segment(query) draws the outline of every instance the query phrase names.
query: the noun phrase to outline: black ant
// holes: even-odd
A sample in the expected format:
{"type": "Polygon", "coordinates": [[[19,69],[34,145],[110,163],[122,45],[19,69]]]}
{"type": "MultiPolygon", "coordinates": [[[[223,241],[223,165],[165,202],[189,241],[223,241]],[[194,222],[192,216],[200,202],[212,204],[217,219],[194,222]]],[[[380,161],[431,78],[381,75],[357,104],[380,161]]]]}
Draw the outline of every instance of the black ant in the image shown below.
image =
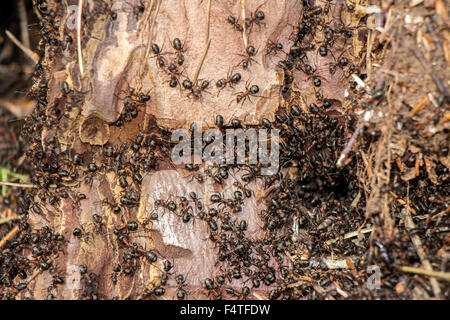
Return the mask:
{"type": "Polygon", "coordinates": [[[128,221],[127,223],[121,226],[115,228],[119,231],[123,231],[126,230],[131,232],[136,231],[139,227],[139,226],[138,222],[134,221],[128,221]]]}
{"type": "Polygon", "coordinates": [[[194,202],[198,210],[199,208],[199,210],[203,209],[203,205],[201,201],[199,199],[196,193],[194,192],[190,192],[189,195],[190,197],[194,202]]]}
{"type": "Polygon", "coordinates": [[[266,24],[263,22],[261,22],[265,19],[265,15],[263,11],[259,10],[265,3],[264,3],[257,7],[253,13],[251,13],[250,18],[246,18],[245,20],[246,28],[249,30],[251,30],[253,25],[255,24],[258,25],[259,29],[261,29],[261,25],[265,26],[266,24]]]}
{"type": "Polygon", "coordinates": [[[178,87],[176,86],[180,84],[178,77],[182,75],[182,73],[174,63],[170,63],[167,68],[167,71],[171,78],[169,82],[169,86],[173,88],[178,87]]]}
{"type": "Polygon", "coordinates": [[[103,203],[109,206],[113,213],[118,214],[121,212],[121,209],[119,205],[115,202],[110,201],[108,198],[104,198],[106,199],[103,199],[103,203]]]}
{"type": "Polygon", "coordinates": [[[79,194],[78,194],[75,198],[73,202],[73,206],[79,207],[80,205],[81,200],[85,200],[86,199],[86,195],[81,193],[79,194]]]}
{"type": "Polygon", "coordinates": [[[184,288],[186,284],[185,281],[186,281],[185,277],[181,274],[176,276],[177,287],[176,296],[177,294],[177,299],[182,300],[186,297],[187,293],[185,289],[184,288]]]}
{"type": "Polygon", "coordinates": [[[221,299],[221,294],[216,290],[218,289],[215,285],[213,280],[209,278],[206,278],[204,282],[204,286],[208,291],[208,296],[210,296],[212,294],[215,299],[221,299]]]}
{"type": "Polygon", "coordinates": [[[249,88],[246,84],[245,91],[237,93],[236,97],[236,101],[238,104],[242,102],[242,104],[244,103],[246,99],[249,99],[251,103],[250,96],[257,96],[255,95],[259,92],[259,88],[257,85],[253,85],[249,88]]]}
{"type": "Polygon", "coordinates": [[[155,203],[158,207],[162,207],[168,209],[170,211],[175,212],[177,208],[177,206],[175,202],[173,201],[169,201],[165,202],[159,199],[155,201],[155,203]]]}
{"type": "Polygon", "coordinates": [[[208,80],[203,80],[200,86],[198,85],[198,81],[195,85],[189,79],[185,79],[182,84],[185,89],[189,90],[188,97],[189,97],[193,96],[196,100],[197,99],[201,98],[202,92],[206,90],[209,86],[209,84],[210,84],[208,80]]]}
{"type": "Polygon", "coordinates": [[[311,76],[316,72],[316,68],[302,61],[297,61],[295,65],[295,67],[296,69],[301,71],[306,74],[306,75],[311,76]]]}
{"type": "Polygon", "coordinates": [[[101,234],[102,230],[105,225],[103,222],[103,218],[99,215],[94,213],[93,218],[95,226],[95,231],[97,234],[101,234]]]}
{"type": "Polygon", "coordinates": [[[142,0],[140,0],[139,4],[135,5],[137,6],[132,6],[131,4],[127,3],[129,5],[133,7],[133,13],[137,21],[144,12],[145,10],[145,6],[142,0]]]}
{"type": "Polygon", "coordinates": [[[186,52],[186,49],[184,48],[182,43],[180,39],[179,38],[175,38],[172,42],[173,48],[176,50],[177,64],[181,66],[184,62],[184,57],[183,53],[186,52]]]}
{"type": "Polygon", "coordinates": [[[182,219],[184,223],[188,223],[193,216],[192,213],[192,208],[189,204],[189,202],[187,198],[185,197],[181,197],[180,199],[180,203],[181,209],[182,219]]]}
{"type": "Polygon", "coordinates": [[[227,288],[225,289],[227,293],[231,295],[236,297],[237,299],[241,300],[246,299],[244,298],[250,294],[250,288],[246,286],[242,289],[242,292],[240,292],[235,289],[231,288],[227,288]]]}
{"type": "MultiPolygon", "coordinates": [[[[192,172],[192,179],[190,180],[191,182],[194,178],[198,183],[202,183],[204,182],[204,178],[202,174],[198,172],[199,168],[198,164],[186,164],[185,167],[185,169],[191,172],[192,172]]],[[[185,178],[189,177],[189,175],[185,177],[185,178]]]]}
{"type": "Polygon", "coordinates": [[[274,53],[274,55],[278,54],[279,51],[283,52],[283,45],[280,43],[274,43],[273,41],[269,40],[268,41],[266,44],[266,55],[270,55],[270,54],[274,53]]]}
{"type": "Polygon", "coordinates": [[[216,115],[215,120],[215,124],[216,126],[219,130],[223,128],[225,124],[225,122],[224,117],[221,115],[216,115]]]}
{"type": "Polygon", "coordinates": [[[306,11],[305,14],[310,18],[315,15],[319,15],[323,12],[323,8],[319,6],[315,7],[310,8],[310,10],[306,11]]]}
{"type": "Polygon", "coordinates": [[[102,4],[103,8],[102,8],[105,13],[109,14],[111,18],[113,21],[117,20],[118,14],[117,16],[117,12],[112,10],[112,5],[107,3],[103,0],[102,0],[102,4]]]}
{"type": "Polygon", "coordinates": [[[254,59],[252,57],[256,55],[258,51],[253,46],[249,45],[246,49],[246,55],[239,54],[237,55],[242,56],[245,58],[236,66],[238,66],[242,65],[243,69],[247,69],[251,63],[253,61],[257,63],[258,62],[254,59]]]}
{"type": "Polygon", "coordinates": [[[173,273],[169,271],[173,268],[173,262],[172,262],[169,260],[165,260],[164,263],[164,268],[163,266],[164,271],[161,277],[161,284],[164,285],[166,284],[169,277],[169,276],[173,273]]]}
{"type": "Polygon", "coordinates": [[[73,236],[74,236],[81,239],[82,238],[84,239],[82,240],[88,241],[89,239],[90,233],[85,231],[83,226],[79,225],[81,226],[74,228],[72,232],[73,236]]]}
{"type": "Polygon", "coordinates": [[[225,88],[227,84],[231,87],[233,87],[233,85],[238,83],[241,79],[241,75],[240,73],[236,73],[232,75],[230,70],[230,72],[227,74],[227,78],[221,79],[219,79],[216,83],[216,85],[219,89],[219,94],[221,90],[225,88]]]}
{"type": "Polygon", "coordinates": [[[237,22],[235,17],[234,17],[230,15],[230,16],[227,17],[227,22],[234,27],[237,31],[242,32],[243,32],[243,28],[242,25],[237,22]]]}
{"type": "Polygon", "coordinates": [[[252,196],[252,191],[249,189],[245,188],[245,186],[237,180],[234,180],[236,181],[232,184],[235,186],[239,189],[243,191],[246,197],[249,198],[252,196]]]}
{"type": "Polygon", "coordinates": [[[116,284],[118,280],[118,276],[122,269],[120,264],[115,264],[113,267],[113,273],[111,275],[111,279],[114,284],[116,284]]]}
{"type": "MultiPolygon", "coordinates": [[[[345,67],[349,65],[349,61],[348,58],[341,56],[345,53],[345,49],[339,56],[336,60],[336,57],[335,59],[333,53],[332,55],[335,61],[335,63],[330,62],[329,65],[329,72],[332,76],[333,75],[338,67],[344,70],[345,67]]],[[[347,77],[350,76],[346,74],[345,76],[347,77]]]]}
{"type": "Polygon", "coordinates": [[[157,66],[161,68],[165,66],[166,62],[163,56],[166,53],[162,53],[162,51],[158,44],[154,43],[153,45],[152,43],[151,49],[157,59],[157,66]]]}
{"type": "Polygon", "coordinates": [[[175,76],[176,77],[181,75],[182,73],[175,64],[171,63],[170,63],[167,68],[168,71],[171,76],[175,76]]]}

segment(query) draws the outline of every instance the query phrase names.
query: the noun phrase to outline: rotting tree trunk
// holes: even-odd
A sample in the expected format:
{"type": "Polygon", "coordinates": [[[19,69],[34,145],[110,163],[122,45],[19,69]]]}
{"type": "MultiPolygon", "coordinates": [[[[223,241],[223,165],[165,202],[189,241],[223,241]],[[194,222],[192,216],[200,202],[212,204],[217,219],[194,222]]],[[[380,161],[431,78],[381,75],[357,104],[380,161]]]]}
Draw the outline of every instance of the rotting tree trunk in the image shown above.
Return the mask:
{"type": "MultiPolygon", "coordinates": [[[[250,299],[449,298],[448,243],[449,118],[447,80],[450,57],[447,9],[441,0],[413,4],[381,2],[379,7],[366,1],[220,1],[53,1],[35,0],[42,38],[31,95],[39,101],[33,113],[24,119],[23,136],[28,139],[27,163],[32,167],[28,189],[14,189],[1,202],[0,238],[0,298],[121,299],[150,299],[199,298],[250,299]],[[198,168],[171,163],[171,130],[190,127],[195,120],[221,134],[234,127],[280,129],[280,173],[262,178],[259,165],[221,165],[205,162],[198,168]],[[381,289],[372,279],[382,276],[381,289]],[[250,20],[244,29],[242,14],[250,20]]],[[[13,127],[3,139],[7,144],[0,157],[11,157],[8,139],[15,140],[13,127]]],[[[24,185],[6,182],[13,188],[24,185]]]]}
{"type": "MultiPolygon", "coordinates": [[[[113,145],[116,157],[124,143],[130,145],[142,131],[148,137],[157,136],[157,124],[172,128],[188,127],[194,121],[202,121],[204,126],[213,125],[216,115],[222,115],[228,125],[235,117],[250,125],[260,123],[264,117],[273,120],[275,111],[291,96],[301,97],[303,111],[314,98],[316,90],[312,84],[313,79],[298,67],[292,85],[284,90],[286,74],[279,63],[292,46],[291,35],[302,14],[302,1],[245,1],[246,16],[255,19],[256,9],[264,11],[265,16],[261,24],[254,23],[244,37],[238,26],[229,24],[227,17],[232,15],[241,23],[241,1],[213,1],[208,11],[209,1],[148,1],[132,0],[107,2],[85,0],[81,12],[81,27],[78,31],[75,23],[78,1],[68,0],[68,7],[63,3],[46,6],[57,11],[54,20],[59,20],[59,39],[64,39],[60,51],[53,52],[48,44],[42,64],[44,70],[42,79],[48,79],[47,112],[58,108],[67,116],[56,119],[42,130],[42,146],[45,151],[50,137],[56,137],[57,152],[68,155],[69,162],[76,154],[81,155],[82,169],[67,163],[67,171],[78,174],[78,179],[63,178],[57,192],[68,191],[68,198],[61,197],[59,205],[41,204],[44,214],[29,213],[32,227],[37,229],[47,225],[67,238],[62,252],[54,262],[59,273],[66,274],[65,285],[55,287],[54,294],[64,299],[92,298],[92,292],[104,299],[145,297],[164,276],[164,260],[172,261],[174,266],[169,273],[186,275],[186,290],[191,299],[208,298],[208,291],[203,288],[204,278],[213,278],[219,271],[215,264],[215,243],[206,240],[209,236],[207,223],[198,219],[185,225],[171,212],[159,211],[159,220],[146,223],[157,210],[155,200],[174,201],[194,191],[208,208],[209,196],[216,191],[232,198],[231,179],[219,187],[208,178],[200,185],[185,168],[171,166],[167,157],[159,154],[154,155],[159,161],[156,169],[144,173],[142,184],[125,175],[127,188],[120,187],[121,177],[117,170],[96,172],[87,165],[94,163],[99,167],[115,162],[105,154],[105,148],[113,145]],[[140,228],[127,239],[142,248],[156,250],[158,263],[148,264],[144,257],[133,260],[134,276],[112,270],[115,264],[128,265],[123,260],[124,245],[116,239],[115,228],[137,220],[140,228]],[[237,73],[243,78],[237,84],[218,91],[217,81],[237,73]],[[129,192],[138,196],[117,215],[112,209],[129,192]],[[259,87],[259,93],[238,103],[237,94],[245,93],[253,84],[259,87]],[[184,87],[184,80],[190,80],[193,86],[200,86],[208,79],[209,87],[199,93],[184,87]],[[258,52],[248,60],[249,68],[242,68],[246,61],[245,41],[258,52]],[[138,106],[138,117],[129,116],[128,103],[138,106]],[[181,39],[182,49],[177,55],[173,45],[174,38],[181,39]],[[87,284],[88,273],[98,277],[91,289],[87,284]],[[269,43],[282,45],[283,50],[268,50],[269,43]],[[170,75],[167,69],[171,62],[178,68],[170,75]],[[74,228],[81,228],[82,237],[73,234],[74,228]],[[94,215],[102,216],[102,223],[95,222],[94,215]],[[173,89],[169,84],[175,77],[177,86],[173,89]],[[182,66],[176,63],[182,55],[184,59],[182,66]],[[88,268],[86,273],[80,272],[84,265],[88,268]],[[76,48],[79,39],[81,51],[76,48]],[[81,193],[87,198],[79,199],[81,193]]],[[[345,88],[343,70],[338,68],[331,76],[328,66],[335,59],[330,55],[323,57],[314,49],[305,53],[316,69],[315,78],[320,79],[333,77],[336,81],[322,81],[321,93],[332,101],[331,113],[339,114],[345,88]]],[[[254,239],[262,238],[264,232],[260,225],[259,213],[263,208],[257,197],[253,197],[234,218],[248,221],[248,231],[254,239]]],[[[30,286],[35,298],[46,298],[52,275],[43,271],[30,286]]],[[[177,285],[172,278],[166,288],[165,299],[175,298],[177,285]]],[[[246,187],[259,196],[263,187],[254,182],[246,187]]],[[[123,157],[133,166],[133,153],[124,148],[123,157]]],[[[253,292],[267,297],[270,286],[253,292]]],[[[337,43],[342,48],[347,43],[337,43]]],[[[233,172],[237,177],[243,172],[233,172]]]]}

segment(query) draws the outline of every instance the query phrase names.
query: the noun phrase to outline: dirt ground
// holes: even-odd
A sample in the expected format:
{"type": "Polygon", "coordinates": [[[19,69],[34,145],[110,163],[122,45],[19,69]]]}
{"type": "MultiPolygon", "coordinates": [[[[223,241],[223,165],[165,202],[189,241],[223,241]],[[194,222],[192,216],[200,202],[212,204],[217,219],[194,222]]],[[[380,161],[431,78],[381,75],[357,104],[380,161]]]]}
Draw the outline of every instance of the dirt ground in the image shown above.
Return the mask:
{"type": "MultiPolygon", "coordinates": [[[[450,156],[449,152],[450,106],[450,21],[448,0],[391,1],[309,0],[226,0],[85,1],[80,9],[78,0],[2,2],[0,54],[0,299],[294,299],[449,299],[450,291],[450,156]],[[196,121],[228,138],[230,129],[257,129],[271,132],[266,141],[279,143],[279,171],[273,175],[263,175],[264,164],[219,164],[204,161],[198,165],[175,164],[171,156],[173,131],[184,128],[193,136],[192,123],[196,121]],[[279,140],[271,135],[278,128],[279,140]]],[[[206,150],[210,141],[204,140],[199,148],[206,150]]]]}

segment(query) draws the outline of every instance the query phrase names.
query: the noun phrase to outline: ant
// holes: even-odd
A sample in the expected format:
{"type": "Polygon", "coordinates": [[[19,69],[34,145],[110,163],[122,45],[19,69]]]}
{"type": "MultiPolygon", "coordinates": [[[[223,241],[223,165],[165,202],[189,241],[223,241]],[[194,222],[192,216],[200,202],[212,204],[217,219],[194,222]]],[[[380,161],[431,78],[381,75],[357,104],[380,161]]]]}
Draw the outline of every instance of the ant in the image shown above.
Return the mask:
{"type": "Polygon", "coordinates": [[[165,53],[161,53],[162,51],[158,44],[154,43],[153,45],[152,43],[151,49],[157,59],[157,66],[161,68],[165,66],[166,62],[164,58],[165,57],[161,57],[166,54],[165,53]]]}
{"type": "Polygon", "coordinates": [[[189,202],[187,198],[185,197],[181,197],[180,200],[182,219],[184,223],[188,223],[193,215],[191,214],[192,210],[192,208],[189,204],[189,202]]]}
{"type": "Polygon", "coordinates": [[[255,59],[251,58],[256,55],[258,51],[256,50],[254,46],[250,45],[246,47],[246,55],[239,54],[237,55],[242,56],[245,58],[236,66],[238,66],[242,65],[243,69],[247,69],[251,63],[253,61],[257,63],[258,63],[255,59]]]}
{"type": "Polygon", "coordinates": [[[236,101],[238,104],[242,102],[242,104],[244,103],[247,98],[251,103],[250,95],[251,96],[257,96],[255,95],[259,92],[259,88],[257,85],[253,85],[249,88],[247,84],[246,83],[245,89],[246,90],[238,93],[237,93],[236,97],[236,101]]]}
{"type": "Polygon", "coordinates": [[[82,237],[83,239],[83,240],[87,241],[89,240],[90,232],[86,232],[84,229],[84,227],[80,225],[79,227],[74,228],[72,232],[73,236],[74,236],[81,239],[82,237]]]}
{"type": "Polygon", "coordinates": [[[193,96],[196,100],[197,99],[201,98],[202,92],[206,90],[209,86],[210,82],[207,80],[203,80],[200,86],[199,87],[198,83],[194,84],[189,79],[185,79],[182,84],[185,89],[189,90],[188,97],[189,97],[193,96]]]}
{"type": "Polygon", "coordinates": [[[239,189],[243,191],[246,197],[249,198],[252,196],[252,191],[249,189],[245,188],[245,186],[237,180],[234,180],[236,181],[232,184],[235,186],[239,189]]]}
{"type": "MultiPolygon", "coordinates": [[[[138,19],[139,21],[140,16],[144,13],[145,9],[145,7],[144,3],[140,0],[139,4],[138,4],[135,6],[133,6],[133,13],[137,21],[138,19]]],[[[132,6],[131,4],[127,3],[128,5],[132,6]]]]}
{"type": "Polygon", "coordinates": [[[95,226],[95,231],[97,234],[101,234],[102,228],[105,226],[103,222],[103,218],[99,215],[94,213],[93,218],[95,226]]]}
{"type": "MultiPolygon", "coordinates": [[[[210,199],[212,203],[219,203],[224,205],[230,208],[232,208],[235,213],[240,211],[239,207],[241,207],[238,205],[242,202],[237,198],[233,199],[226,199],[219,194],[217,193],[216,193],[211,195],[210,199]]],[[[219,212],[216,213],[221,217],[225,216],[219,212]]],[[[213,229],[212,227],[213,231],[216,231],[213,229]]]]}
{"type": "Polygon", "coordinates": [[[189,195],[190,197],[194,202],[198,210],[202,210],[203,209],[203,205],[201,201],[199,199],[196,193],[194,192],[190,192],[189,195]]]}
{"type": "Polygon", "coordinates": [[[112,10],[112,5],[107,3],[103,0],[102,0],[103,12],[110,15],[110,16],[113,21],[117,20],[118,14],[117,16],[117,12],[112,10]]]}
{"type": "Polygon", "coordinates": [[[176,86],[180,84],[178,77],[182,75],[183,72],[179,70],[177,66],[173,63],[170,63],[167,68],[167,72],[171,77],[170,81],[169,82],[169,86],[173,88],[178,87],[176,86]]]}
{"type": "Polygon", "coordinates": [[[74,206],[78,207],[80,206],[80,202],[81,200],[85,200],[86,199],[86,195],[81,193],[77,195],[74,200],[73,205],[74,206]]]}
{"type": "Polygon", "coordinates": [[[155,201],[155,203],[157,206],[165,208],[169,210],[170,211],[175,212],[177,208],[177,206],[175,202],[173,201],[169,201],[165,202],[159,199],[155,201]]]}
{"type": "Polygon", "coordinates": [[[212,294],[215,299],[221,299],[221,295],[218,291],[217,293],[217,288],[214,283],[214,280],[210,279],[211,278],[206,278],[204,282],[204,286],[208,291],[208,296],[210,296],[212,294]]]}
{"type": "Polygon", "coordinates": [[[225,121],[223,116],[221,115],[217,115],[215,118],[215,125],[220,129],[222,129],[224,127],[224,123],[225,121]]]}
{"type": "Polygon", "coordinates": [[[173,47],[176,51],[177,63],[181,66],[184,62],[184,57],[183,53],[186,52],[186,49],[184,48],[182,43],[180,39],[179,38],[175,38],[172,42],[173,47]]]}
{"type": "MultiPolygon", "coordinates": [[[[345,67],[349,65],[349,61],[348,58],[342,56],[346,51],[344,50],[338,57],[337,59],[335,58],[333,54],[332,55],[335,61],[334,63],[332,62],[329,63],[329,72],[332,76],[336,71],[336,70],[339,66],[343,71],[345,67]]],[[[349,74],[345,74],[345,75],[348,79],[349,74]]]]}
{"type": "Polygon", "coordinates": [[[230,16],[227,17],[227,22],[234,27],[237,31],[242,32],[243,32],[243,29],[242,25],[239,24],[236,20],[236,18],[230,15],[230,16]]]}
{"type": "Polygon", "coordinates": [[[265,19],[265,15],[263,11],[259,10],[265,3],[264,3],[257,7],[253,13],[251,13],[250,18],[246,18],[245,20],[246,28],[250,30],[251,30],[254,24],[258,25],[259,29],[261,29],[261,25],[265,26],[267,25],[263,22],[261,22],[265,19]]]}
{"type": "Polygon", "coordinates": [[[113,273],[111,275],[111,279],[114,284],[116,284],[118,280],[118,276],[122,269],[121,265],[119,264],[115,264],[113,267],[113,273]]]}
{"type": "Polygon", "coordinates": [[[250,294],[250,288],[246,286],[242,289],[242,292],[240,292],[235,289],[231,288],[227,288],[225,289],[227,293],[233,296],[237,297],[237,299],[241,300],[246,299],[244,298],[250,294]]]}
{"type": "Polygon", "coordinates": [[[306,15],[310,18],[315,15],[319,15],[323,12],[323,8],[319,6],[315,7],[313,7],[309,10],[306,13],[306,15]]]}
{"type": "MultiPolygon", "coordinates": [[[[130,221],[125,224],[121,226],[117,227],[114,228],[114,231],[118,234],[131,232],[138,231],[136,230],[140,227],[139,226],[138,222],[134,221],[130,221]]],[[[125,242],[124,242],[127,247],[130,247],[130,244],[125,242]]]]}
{"type": "Polygon", "coordinates": [[[173,267],[173,262],[172,262],[169,260],[165,260],[164,263],[164,268],[163,266],[164,271],[161,277],[161,284],[164,285],[167,283],[168,277],[172,274],[170,271],[173,267]]]}
{"type": "Polygon", "coordinates": [[[280,43],[274,43],[273,41],[269,40],[268,41],[266,44],[266,55],[270,55],[270,54],[274,53],[274,55],[277,55],[279,51],[283,52],[283,45],[280,43]]]}
{"type": "Polygon", "coordinates": [[[232,71],[228,72],[227,77],[223,79],[219,79],[216,83],[216,85],[219,89],[219,94],[221,90],[225,88],[227,84],[231,87],[233,87],[233,85],[238,83],[241,79],[241,75],[240,73],[236,73],[232,75],[232,71]]]}
{"type": "MultiPolygon", "coordinates": [[[[191,172],[192,172],[192,179],[189,181],[191,181],[195,178],[198,183],[202,183],[204,182],[204,178],[202,174],[198,172],[199,168],[198,164],[186,164],[185,167],[185,169],[191,172]]],[[[185,177],[186,178],[189,176],[185,177]]]]}
{"type": "Polygon", "coordinates": [[[176,294],[178,299],[181,300],[182,300],[186,297],[187,293],[185,289],[184,288],[186,284],[186,280],[184,276],[181,274],[180,274],[176,276],[177,288],[176,294]]]}
{"type": "Polygon", "coordinates": [[[109,206],[113,213],[118,214],[121,212],[121,209],[119,205],[115,202],[111,201],[107,198],[104,198],[102,202],[107,205],[109,206]]]}

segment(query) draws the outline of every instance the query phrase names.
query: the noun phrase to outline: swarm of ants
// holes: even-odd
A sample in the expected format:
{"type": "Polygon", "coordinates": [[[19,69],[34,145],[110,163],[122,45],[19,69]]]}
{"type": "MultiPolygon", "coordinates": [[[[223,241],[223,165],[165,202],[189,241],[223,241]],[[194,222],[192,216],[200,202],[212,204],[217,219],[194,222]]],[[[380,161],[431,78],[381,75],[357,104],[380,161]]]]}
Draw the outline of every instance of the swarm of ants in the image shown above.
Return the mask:
{"type": "MultiPolygon", "coordinates": [[[[0,225],[0,240],[16,228],[14,235],[0,246],[0,299],[14,299],[27,290],[33,298],[29,285],[37,274],[48,271],[52,276],[46,299],[58,299],[57,288],[65,283],[65,275],[58,271],[58,258],[63,252],[69,238],[90,245],[92,237],[107,235],[109,225],[104,215],[95,212],[89,225],[80,225],[62,235],[48,227],[32,228],[28,222],[30,214],[42,215],[49,210],[56,210],[62,199],[72,199],[72,210],[78,210],[88,196],[65,185],[76,183],[91,186],[94,178],[114,172],[120,192],[118,197],[105,197],[100,205],[123,221],[109,228],[119,257],[109,275],[92,273],[88,262],[78,266],[82,287],[80,299],[105,299],[100,289],[102,282],[111,282],[114,287],[121,277],[133,277],[146,265],[157,265],[160,270],[159,282],[144,289],[131,298],[160,299],[170,286],[175,289],[174,299],[190,299],[191,290],[188,285],[189,274],[177,274],[176,262],[166,258],[163,252],[142,247],[135,238],[136,232],[145,233],[152,220],[160,219],[158,212],[176,215],[182,224],[204,223],[208,228],[207,241],[214,243],[217,272],[201,282],[204,294],[211,299],[255,299],[254,291],[264,292],[267,299],[398,298],[395,288],[403,275],[393,267],[395,261],[410,264],[421,261],[413,247],[403,240],[408,235],[426,233],[427,227],[442,228],[445,223],[421,220],[414,231],[403,230],[396,235],[396,242],[389,239],[362,237],[355,241],[348,235],[368,224],[365,212],[367,201],[357,168],[363,159],[354,151],[349,151],[345,167],[336,164],[359,120],[350,111],[342,114],[328,113],[334,101],[324,97],[320,90],[322,82],[312,61],[308,59],[308,51],[321,56],[333,55],[335,62],[328,65],[331,76],[338,67],[347,75],[356,74],[364,80],[364,68],[343,52],[336,54],[337,44],[350,42],[353,30],[341,23],[331,24],[326,17],[331,9],[329,1],[320,6],[304,0],[301,18],[290,35],[292,43],[288,49],[278,42],[268,40],[265,48],[259,52],[250,44],[245,50],[242,61],[216,80],[192,81],[183,68],[188,49],[179,37],[171,40],[172,52],[166,51],[156,43],[151,44],[152,57],[159,69],[167,75],[168,86],[186,91],[189,98],[198,99],[215,85],[218,94],[223,90],[234,90],[238,83],[246,81],[244,91],[236,91],[236,104],[253,103],[260,92],[259,85],[244,79],[240,69],[251,69],[256,54],[265,54],[280,58],[278,66],[285,75],[279,93],[286,98],[271,120],[264,118],[255,128],[280,130],[280,171],[273,176],[261,175],[262,164],[251,165],[223,164],[202,172],[197,165],[188,164],[180,170],[187,170],[200,184],[209,178],[218,186],[232,180],[234,190],[230,198],[221,193],[212,193],[207,200],[193,191],[183,196],[155,199],[156,211],[145,221],[130,218],[139,206],[144,175],[159,169],[163,163],[170,161],[171,129],[160,125],[149,131],[141,131],[128,143],[98,147],[93,151],[101,154],[101,162],[92,160],[84,154],[60,151],[59,141],[54,137],[44,137],[43,132],[65,118],[68,111],[79,106],[80,95],[65,82],[61,84],[61,94],[65,107],[63,111],[48,105],[47,96],[49,89],[41,62],[36,65],[33,88],[30,92],[37,100],[37,107],[23,122],[20,144],[27,145],[27,166],[21,169],[29,172],[34,188],[12,191],[2,198],[2,206],[15,212],[18,218],[0,225]],[[238,218],[245,203],[255,197],[266,205],[258,214],[265,237],[257,240],[248,235],[248,221],[238,218]],[[294,71],[299,71],[312,79],[316,100],[306,105],[296,96],[292,89],[294,71]],[[372,265],[380,266],[385,274],[380,291],[366,290],[367,268],[372,265]],[[348,268],[332,268],[322,257],[349,257],[348,268]],[[249,183],[260,180],[264,186],[260,193],[250,189],[249,183]],[[319,31],[324,34],[324,41],[315,44],[314,37],[319,31]],[[233,173],[237,170],[246,172],[237,179],[233,173]]],[[[47,53],[51,58],[63,47],[72,45],[68,39],[59,39],[57,14],[58,6],[49,8],[45,0],[37,0],[34,4],[41,15],[42,41],[38,44],[41,61],[47,53]]],[[[412,209],[435,215],[449,208],[444,199],[448,194],[444,184],[425,183],[421,191],[411,195],[412,209]]],[[[117,95],[124,111],[112,125],[122,129],[133,123],[150,99],[149,93],[130,87],[117,95]]],[[[260,5],[245,21],[247,32],[257,32],[266,26],[266,13],[260,5]]],[[[380,136],[375,129],[364,128],[360,150],[367,153],[380,136]]],[[[240,119],[232,119],[228,125],[221,114],[214,116],[216,128],[226,135],[226,128],[246,128],[240,119]]],[[[407,183],[399,179],[384,188],[400,197],[408,193],[407,183]]],[[[240,33],[244,32],[237,15],[223,18],[225,25],[240,33]]],[[[431,233],[426,240],[434,252],[445,239],[438,233],[431,233]]],[[[407,280],[408,289],[418,285],[431,294],[432,290],[426,281],[418,277],[407,280]]],[[[99,10],[113,20],[117,20],[117,14],[106,1],[99,10]]],[[[356,84],[347,76],[354,94],[352,104],[367,106],[366,100],[359,101],[356,84]]],[[[384,223],[378,214],[370,217],[370,228],[380,228],[384,223]]],[[[146,8],[143,1],[132,12],[140,16],[146,8]]],[[[415,165],[410,154],[402,159],[405,164],[415,165]]],[[[436,175],[445,175],[445,168],[437,166],[436,175]]],[[[342,10],[353,12],[354,6],[345,5],[342,10]]],[[[448,147],[444,146],[438,153],[448,155],[448,147]]],[[[395,208],[398,215],[402,208],[399,203],[395,208]]],[[[10,134],[16,135],[19,129],[12,128],[10,134]]],[[[400,297],[410,297],[406,290],[400,297]]],[[[402,125],[410,125],[406,119],[402,125]]]]}

